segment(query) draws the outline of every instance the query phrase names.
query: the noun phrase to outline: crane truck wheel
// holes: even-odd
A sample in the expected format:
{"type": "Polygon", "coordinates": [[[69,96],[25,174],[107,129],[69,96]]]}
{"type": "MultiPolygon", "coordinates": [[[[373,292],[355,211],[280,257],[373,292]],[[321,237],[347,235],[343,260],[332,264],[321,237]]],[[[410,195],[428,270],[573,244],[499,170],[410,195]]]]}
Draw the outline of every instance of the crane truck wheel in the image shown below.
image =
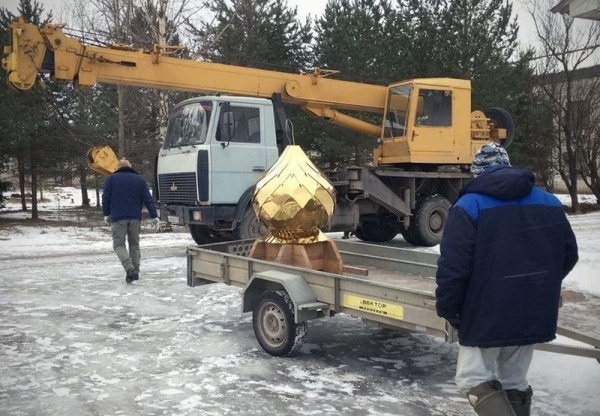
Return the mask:
{"type": "Polygon", "coordinates": [[[252,207],[252,205],[248,205],[241,220],[239,221],[235,230],[234,231],[234,238],[238,240],[255,239],[263,236],[268,233],[268,229],[264,223],[258,219],[252,207]]]}
{"type": "Polygon", "coordinates": [[[356,237],[363,241],[372,242],[387,242],[392,240],[397,235],[398,231],[395,224],[385,222],[363,221],[357,228],[355,232],[356,237]]]}
{"type": "Polygon", "coordinates": [[[410,244],[414,246],[421,246],[422,244],[421,240],[420,240],[414,227],[410,227],[407,229],[402,229],[401,232],[402,236],[407,243],[410,244]]]}
{"type": "Polygon", "coordinates": [[[495,123],[497,127],[507,129],[507,135],[506,139],[503,139],[500,144],[506,149],[510,146],[514,138],[515,127],[513,119],[509,113],[505,110],[501,108],[497,107],[493,107],[488,109],[484,112],[487,118],[492,119],[495,123]]]}
{"type": "Polygon", "coordinates": [[[443,229],[447,220],[449,211],[451,207],[450,201],[441,195],[437,195],[424,198],[417,202],[417,206],[415,210],[409,230],[412,230],[413,236],[417,239],[421,246],[433,246],[439,244],[441,241],[443,229]]]}
{"type": "Polygon", "coordinates": [[[264,351],[273,356],[287,356],[292,355],[300,350],[306,338],[307,326],[306,322],[296,324],[294,318],[294,307],[292,301],[286,292],[282,290],[276,291],[267,291],[262,294],[258,300],[257,304],[253,311],[253,326],[256,338],[264,351]]]}

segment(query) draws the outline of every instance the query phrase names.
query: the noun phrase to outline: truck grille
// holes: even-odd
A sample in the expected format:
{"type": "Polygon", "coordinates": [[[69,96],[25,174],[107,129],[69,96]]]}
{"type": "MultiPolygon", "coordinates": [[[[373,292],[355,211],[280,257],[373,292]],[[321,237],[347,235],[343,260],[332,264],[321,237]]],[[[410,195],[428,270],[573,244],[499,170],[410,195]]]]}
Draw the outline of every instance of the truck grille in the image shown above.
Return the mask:
{"type": "Polygon", "coordinates": [[[159,198],[161,203],[164,204],[174,203],[188,205],[196,205],[197,201],[197,191],[196,174],[193,172],[188,172],[184,173],[162,174],[158,176],[159,188],[159,198]]]}

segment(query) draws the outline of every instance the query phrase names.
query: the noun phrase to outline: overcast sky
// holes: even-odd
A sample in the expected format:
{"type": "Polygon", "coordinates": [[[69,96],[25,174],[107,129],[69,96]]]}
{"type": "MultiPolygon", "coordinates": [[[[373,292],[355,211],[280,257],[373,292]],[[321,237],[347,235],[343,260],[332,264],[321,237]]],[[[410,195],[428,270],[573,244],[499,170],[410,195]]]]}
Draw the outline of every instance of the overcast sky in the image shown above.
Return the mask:
{"type": "MultiPolygon", "coordinates": [[[[531,21],[523,4],[529,0],[513,0],[514,15],[518,15],[520,27],[520,38],[522,43],[530,43],[532,38],[531,21]]],[[[313,17],[322,15],[328,0],[288,0],[288,5],[297,7],[299,16],[303,18],[309,14],[313,17]]],[[[69,4],[70,0],[39,0],[45,7],[46,11],[53,9],[55,17],[60,17],[65,8],[64,4],[69,4]]],[[[0,5],[8,8],[16,12],[16,8],[19,0],[0,0],[0,5]]]]}
{"type": "MultiPolygon", "coordinates": [[[[326,0],[287,0],[289,5],[298,7],[299,16],[305,16],[309,14],[313,16],[320,15],[323,11],[327,2],[326,0]]],[[[55,10],[55,12],[59,12],[62,7],[61,5],[69,2],[63,0],[40,0],[39,2],[44,5],[46,10],[55,10]]],[[[0,0],[0,6],[7,7],[15,12],[19,0],[0,0]]]]}
{"type": "MultiPolygon", "coordinates": [[[[536,36],[533,26],[533,22],[527,10],[527,4],[535,0],[512,0],[513,6],[513,14],[517,17],[520,28],[519,33],[519,40],[522,45],[530,46],[535,42],[536,36]]],[[[299,15],[302,19],[306,16],[310,15],[314,18],[320,16],[323,12],[328,0],[287,0],[289,6],[297,6],[299,15]]],[[[56,22],[62,22],[61,18],[66,22],[67,20],[63,17],[66,12],[69,3],[81,0],[39,0],[45,7],[46,11],[53,10],[56,22]]],[[[19,0],[0,0],[0,6],[6,7],[15,12],[19,0]]],[[[557,4],[560,0],[539,0],[541,4],[547,5],[548,9],[557,4]]],[[[588,21],[578,19],[576,25],[586,25],[588,21]]],[[[201,4],[200,0],[190,0],[194,3],[201,4]]]]}

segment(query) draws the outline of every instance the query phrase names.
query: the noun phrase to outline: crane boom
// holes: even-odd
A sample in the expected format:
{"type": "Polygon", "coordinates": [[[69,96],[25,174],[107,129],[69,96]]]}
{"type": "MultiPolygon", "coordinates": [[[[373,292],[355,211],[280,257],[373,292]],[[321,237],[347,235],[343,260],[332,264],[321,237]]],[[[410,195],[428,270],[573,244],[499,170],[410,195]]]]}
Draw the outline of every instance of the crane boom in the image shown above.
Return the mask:
{"type": "Polygon", "coordinates": [[[284,102],[299,104],[307,111],[332,122],[375,137],[381,137],[381,127],[338,112],[337,110],[350,110],[383,113],[386,103],[387,87],[377,85],[336,80],[327,78],[328,73],[317,68],[310,74],[296,74],[176,58],[161,54],[161,48],[157,45],[153,51],[135,50],[122,45],[103,47],[84,45],[77,39],[67,36],[60,25],[47,24],[41,29],[19,18],[9,25],[11,34],[11,44],[3,50],[8,56],[2,60],[3,67],[8,73],[9,82],[18,89],[27,90],[33,86],[39,73],[49,73],[55,80],[70,81],[82,87],[103,83],[204,93],[216,92],[235,95],[270,98],[275,94],[280,94],[284,102]]]}

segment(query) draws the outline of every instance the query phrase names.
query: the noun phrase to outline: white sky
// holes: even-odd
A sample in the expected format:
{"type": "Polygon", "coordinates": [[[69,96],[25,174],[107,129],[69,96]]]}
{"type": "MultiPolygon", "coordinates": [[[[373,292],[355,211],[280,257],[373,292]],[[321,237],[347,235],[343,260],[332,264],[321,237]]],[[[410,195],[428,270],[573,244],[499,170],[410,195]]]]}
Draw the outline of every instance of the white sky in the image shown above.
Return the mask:
{"type": "MultiPolygon", "coordinates": [[[[520,27],[519,32],[519,41],[522,46],[527,47],[535,46],[538,43],[533,21],[528,11],[533,3],[538,4],[537,8],[547,8],[548,10],[561,0],[511,0],[513,5],[513,15],[516,16],[520,27]]],[[[298,7],[298,14],[301,19],[309,15],[314,18],[320,16],[323,12],[328,0],[287,0],[289,6],[298,7]]],[[[56,22],[68,22],[68,5],[72,2],[77,2],[82,0],[39,0],[39,2],[45,6],[46,11],[53,10],[56,22]]],[[[582,19],[577,19],[574,24],[574,28],[585,32],[589,26],[591,21],[582,19]]],[[[0,6],[7,7],[15,12],[19,0],[0,0],[0,6]]],[[[191,4],[201,4],[201,0],[190,0],[191,4]]],[[[592,65],[597,63],[594,57],[588,65],[592,65]]],[[[600,57],[596,60],[600,61],[600,57]]]]}
{"type": "MultiPolygon", "coordinates": [[[[524,5],[528,0],[513,0],[513,9],[519,20],[521,36],[520,34],[521,43],[530,44],[533,34],[531,24],[531,20],[527,13],[524,5]]],[[[298,9],[298,15],[302,18],[310,14],[313,18],[322,15],[328,0],[287,0],[290,6],[296,6],[298,9]]],[[[59,17],[65,6],[71,0],[40,0],[40,3],[44,5],[47,11],[53,9],[55,17],[59,17]]],[[[8,8],[16,12],[16,6],[20,0],[0,0],[0,6],[8,8]]],[[[553,5],[560,0],[556,0],[554,4],[553,0],[547,0],[553,5]]],[[[191,0],[194,2],[201,2],[198,0],[191,0]]]]}

